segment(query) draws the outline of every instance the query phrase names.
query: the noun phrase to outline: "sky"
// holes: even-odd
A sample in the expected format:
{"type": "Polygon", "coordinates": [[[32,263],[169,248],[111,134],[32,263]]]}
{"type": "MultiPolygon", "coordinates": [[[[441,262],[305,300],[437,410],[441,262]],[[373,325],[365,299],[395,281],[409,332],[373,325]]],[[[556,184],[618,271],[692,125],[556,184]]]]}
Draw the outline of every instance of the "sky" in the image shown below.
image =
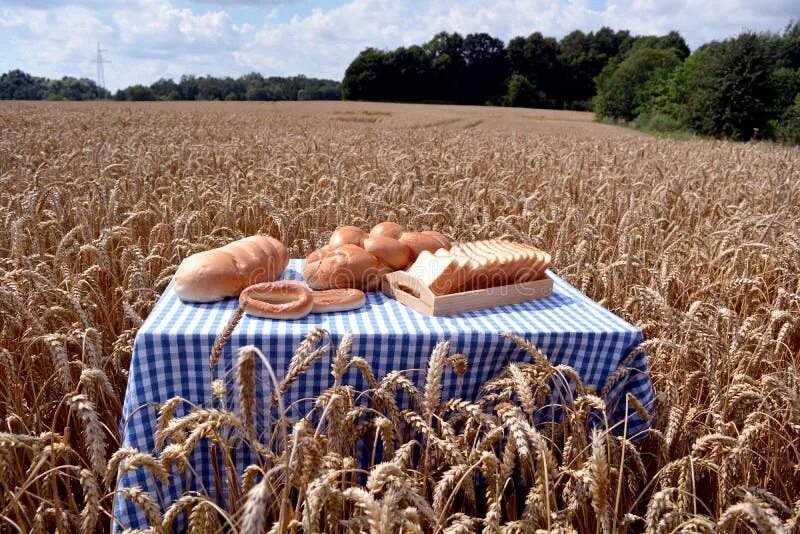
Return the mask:
{"type": "Polygon", "coordinates": [[[16,67],[36,75],[58,78],[64,75],[96,78],[96,48],[99,41],[109,62],[104,65],[106,87],[113,90],[137,83],[149,84],[161,77],[179,78],[182,74],[236,76],[256,71],[266,75],[304,75],[341,80],[350,61],[367,46],[388,49],[422,43],[439,31],[485,32],[505,40],[537,31],[559,38],[575,29],[590,31],[605,26],[630,30],[635,34],[662,34],[674,29],[680,31],[692,49],[705,42],[735,35],[744,30],[779,32],[790,22],[800,20],[800,0],[460,0],[452,3],[441,0],[73,0],[0,0],[0,73],[16,67]]]}

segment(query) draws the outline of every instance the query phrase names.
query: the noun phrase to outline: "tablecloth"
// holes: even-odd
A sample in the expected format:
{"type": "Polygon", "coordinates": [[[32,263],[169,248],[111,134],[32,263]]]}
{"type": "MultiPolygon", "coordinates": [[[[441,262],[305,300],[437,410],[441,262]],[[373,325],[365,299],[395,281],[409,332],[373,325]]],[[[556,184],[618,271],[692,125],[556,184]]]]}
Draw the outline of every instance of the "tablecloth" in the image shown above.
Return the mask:
{"type": "MultiPolygon", "coordinates": [[[[439,340],[450,340],[451,351],[466,354],[469,363],[466,375],[458,380],[447,374],[442,385],[444,398],[458,396],[473,401],[482,385],[511,361],[530,360],[528,356],[501,334],[508,332],[523,336],[543,351],[553,364],[567,364],[575,369],[585,385],[600,389],[629,354],[632,371],[608,397],[619,401],[609,407],[613,418],[620,420],[626,412],[625,393],[632,393],[644,407],[651,407],[653,394],[644,353],[630,353],[643,340],[641,331],[604,308],[551,272],[554,283],[553,295],[545,299],[446,317],[426,317],[378,292],[368,293],[365,307],[355,311],[311,315],[295,321],[275,321],[244,316],[226,343],[215,376],[230,374],[239,348],[251,344],[260,348],[281,380],[294,350],[312,328],[325,328],[336,343],[349,331],[353,336],[352,354],[367,359],[378,378],[393,370],[422,369],[408,375],[422,387],[429,355],[439,340]]],[[[122,446],[154,453],[154,437],[158,405],[178,395],[195,404],[210,407],[212,403],[209,357],[214,340],[238,308],[236,298],[210,304],[190,304],[179,301],[170,283],[136,335],[121,423],[122,446]]],[[[207,451],[199,450],[192,459],[197,476],[187,483],[185,476],[172,476],[168,485],[159,484],[143,468],[121,474],[117,488],[141,486],[165,507],[186,491],[202,489],[213,495],[215,485],[207,451]]],[[[315,397],[331,384],[330,361],[319,361],[304,374],[287,394],[288,402],[315,397]]],[[[147,526],[143,511],[118,492],[115,497],[115,530],[147,526]]],[[[647,430],[647,421],[629,409],[628,435],[639,435],[647,430]]],[[[291,260],[282,278],[302,280],[303,260],[291,260]]],[[[270,391],[264,379],[259,395],[266,400],[270,391]]],[[[243,455],[235,459],[243,470],[250,459],[243,455]]]]}

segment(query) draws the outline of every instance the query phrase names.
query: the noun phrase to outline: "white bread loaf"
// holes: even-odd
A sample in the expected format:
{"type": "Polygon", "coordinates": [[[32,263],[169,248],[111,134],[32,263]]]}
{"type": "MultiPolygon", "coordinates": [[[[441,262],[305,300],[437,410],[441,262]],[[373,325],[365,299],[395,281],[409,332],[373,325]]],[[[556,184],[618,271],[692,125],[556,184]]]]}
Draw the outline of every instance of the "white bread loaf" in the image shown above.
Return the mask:
{"type": "Polygon", "coordinates": [[[237,296],[247,287],[254,284],[274,281],[278,279],[288,264],[288,251],[280,241],[271,237],[258,235],[247,237],[230,243],[222,247],[194,254],[184,259],[179,266],[173,278],[175,291],[181,300],[189,302],[211,302],[237,296]]]}
{"type": "Polygon", "coordinates": [[[510,241],[493,239],[481,241],[460,243],[452,246],[449,250],[439,249],[432,256],[435,261],[428,257],[429,253],[421,253],[417,262],[408,269],[409,274],[419,279],[436,294],[443,294],[467,291],[542,279],[550,262],[550,255],[531,245],[510,241]],[[445,285],[445,280],[450,280],[449,285],[445,285]]]}

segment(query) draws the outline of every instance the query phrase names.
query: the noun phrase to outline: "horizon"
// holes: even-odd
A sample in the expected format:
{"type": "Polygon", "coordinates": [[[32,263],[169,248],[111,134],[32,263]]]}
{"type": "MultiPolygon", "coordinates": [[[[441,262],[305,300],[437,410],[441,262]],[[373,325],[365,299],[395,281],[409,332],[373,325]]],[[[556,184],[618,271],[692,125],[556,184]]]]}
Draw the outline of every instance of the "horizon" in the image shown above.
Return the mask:
{"type": "Polygon", "coordinates": [[[505,1],[489,9],[472,0],[451,7],[442,2],[423,3],[417,0],[400,5],[384,0],[327,0],[320,2],[282,0],[137,0],[109,7],[99,0],[35,0],[32,6],[17,0],[0,1],[0,73],[18,69],[36,76],[58,79],[67,76],[96,80],[95,54],[98,41],[105,50],[105,87],[112,92],[136,84],[149,85],[161,78],[179,79],[181,75],[233,77],[256,71],[265,76],[303,76],[341,81],[350,62],[364,48],[393,49],[423,43],[441,30],[465,34],[485,32],[504,41],[536,32],[559,39],[573,30],[595,31],[604,26],[637,34],[664,34],[673,29],[681,33],[693,51],[703,43],[734,36],[743,31],[778,33],[800,16],[800,5],[787,0],[772,0],[756,7],[736,0],[724,10],[692,0],[658,4],[641,0],[610,2],[599,0],[545,2],[537,0],[505,1]]]}

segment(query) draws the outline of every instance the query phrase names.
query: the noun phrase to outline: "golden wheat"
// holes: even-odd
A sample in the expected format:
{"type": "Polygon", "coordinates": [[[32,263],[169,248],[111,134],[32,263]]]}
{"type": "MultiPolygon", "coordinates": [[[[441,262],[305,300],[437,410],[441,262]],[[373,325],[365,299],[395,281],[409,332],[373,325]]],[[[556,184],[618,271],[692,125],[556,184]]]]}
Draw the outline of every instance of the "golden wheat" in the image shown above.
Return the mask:
{"type": "MultiPolygon", "coordinates": [[[[187,493],[164,509],[161,499],[134,486],[121,494],[141,508],[157,532],[180,524],[194,532],[243,531],[506,532],[555,531],[798,531],[800,514],[800,151],[763,144],[660,140],[591,122],[589,115],[574,112],[351,103],[215,104],[5,104],[0,107],[0,458],[0,531],[108,531],[117,473],[142,468],[160,481],[192,470],[187,458],[202,440],[212,440],[226,460],[217,473],[232,490],[229,502],[218,503],[199,493],[187,493]],[[215,383],[215,405],[193,409],[177,397],[159,407],[155,452],[119,448],[118,424],[135,334],[180,262],[187,255],[258,231],[279,237],[297,258],[320,246],[338,224],[371,225],[385,219],[444,232],[456,239],[514,238],[552,251],[554,270],[594,299],[642,328],[656,399],[652,430],[645,441],[629,441],[600,428],[590,431],[588,422],[605,416],[604,394],[632,371],[625,366],[598,392],[584,387],[572,368],[554,365],[523,337],[508,336],[530,356],[492,379],[475,402],[441,397],[444,373],[463,377],[473,355],[449,355],[446,342],[433,351],[423,389],[402,369],[376,378],[368,355],[353,355],[351,335],[335,346],[325,330],[313,331],[297,349],[280,384],[272,374],[274,404],[283,415],[262,441],[256,438],[255,373],[270,363],[256,348],[241,349],[234,378],[239,410],[231,410],[224,379],[215,383]],[[309,419],[289,419],[282,396],[315,361],[331,361],[331,380],[309,419]],[[576,391],[559,422],[534,426],[535,416],[555,386],[576,391]],[[262,462],[237,473],[229,458],[235,448],[248,447],[262,462]],[[371,451],[372,469],[363,472],[354,459],[359,447],[371,451]],[[359,373],[369,389],[356,392],[351,379],[359,373]]],[[[212,371],[242,311],[236,312],[208,356],[212,371]]],[[[649,416],[633,397],[627,397],[629,410],[649,416]]]]}

